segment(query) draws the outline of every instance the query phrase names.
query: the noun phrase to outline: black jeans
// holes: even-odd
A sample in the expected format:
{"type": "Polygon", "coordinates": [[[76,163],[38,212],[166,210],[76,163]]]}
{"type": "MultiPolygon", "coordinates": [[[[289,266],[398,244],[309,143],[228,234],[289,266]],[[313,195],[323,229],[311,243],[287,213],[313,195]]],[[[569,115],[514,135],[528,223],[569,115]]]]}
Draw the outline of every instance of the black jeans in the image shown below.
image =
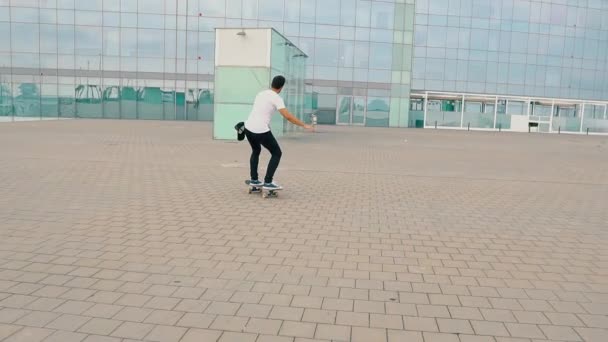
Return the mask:
{"type": "Polygon", "coordinates": [[[259,134],[253,133],[245,129],[245,135],[252,149],[252,152],[250,160],[250,172],[251,180],[258,180],[258,168],[259,158],[261,151],[261,146],[265,147],[271,154],[271,158],[269,162],[264,181],[266,183],[271,183],[275,172],[279,164],[282,154],[282,152],[278,143],[273,135],[271,131],[259,134]]]}

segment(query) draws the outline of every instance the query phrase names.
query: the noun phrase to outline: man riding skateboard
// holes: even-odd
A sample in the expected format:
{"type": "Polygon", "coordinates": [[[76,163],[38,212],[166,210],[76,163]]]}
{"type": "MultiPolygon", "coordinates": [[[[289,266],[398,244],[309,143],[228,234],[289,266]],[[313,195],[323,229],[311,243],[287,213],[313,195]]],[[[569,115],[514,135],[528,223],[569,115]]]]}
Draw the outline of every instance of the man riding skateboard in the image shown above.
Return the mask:
{"type": "Polygon", "coordinates": [[[271,89],[264,90],[257,94],[252,109],[248,118],[244,123],[240,123],[235,127],[239,133],[237,139],[242,140],[245,135],[252,149],[250,161],[250,185],[256,186],[260,186],[268,190],[278,190],[283,188],[273,182],[273,176],[279,164],[282,154],[280,147],[270,129],[270,123],[272,114],[277,110],[287,120],[292,123],[308,130],[312,130],[312,126],[305,124],[287,110],[283,100],[279,95],[285,85],[286,79],[282,76],[277,76],[272,79],[271,89]],[[263,183],[258,179],[258,164],[262,146],[266,148],[271,154],[271,156],[263,183]]]}

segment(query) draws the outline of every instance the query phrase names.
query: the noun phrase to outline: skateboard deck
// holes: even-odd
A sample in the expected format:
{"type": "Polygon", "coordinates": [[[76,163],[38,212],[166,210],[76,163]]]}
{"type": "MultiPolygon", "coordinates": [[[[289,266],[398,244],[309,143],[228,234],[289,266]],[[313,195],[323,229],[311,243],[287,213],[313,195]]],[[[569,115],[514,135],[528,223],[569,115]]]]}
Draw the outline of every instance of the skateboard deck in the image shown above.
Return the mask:
{"type": "Polygon", "coordinates": [[[268,190],[270,189],[265,189],[261,186],[257,186],[253,185],[250,184],[250,180],[246,180],[245,182],[248,186],[248,192],[249,194],[254,193],[261,193],[263,198],[274,197],[278,197],[278,191],[280,191],[283,189],[276,189],[268,190]]]}

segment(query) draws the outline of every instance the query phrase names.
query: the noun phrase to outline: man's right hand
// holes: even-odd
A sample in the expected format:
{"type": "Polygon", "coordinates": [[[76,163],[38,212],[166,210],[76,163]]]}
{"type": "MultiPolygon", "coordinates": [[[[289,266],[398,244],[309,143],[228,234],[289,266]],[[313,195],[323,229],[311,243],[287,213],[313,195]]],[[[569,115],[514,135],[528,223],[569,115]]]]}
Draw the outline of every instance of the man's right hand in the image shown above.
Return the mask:
{"type": "Polygon", "coordinates": [[[314,127],[310,125],[305,124],[303,127],[305,129],[310,132],[313,132],[314,131],[314,127]]]}

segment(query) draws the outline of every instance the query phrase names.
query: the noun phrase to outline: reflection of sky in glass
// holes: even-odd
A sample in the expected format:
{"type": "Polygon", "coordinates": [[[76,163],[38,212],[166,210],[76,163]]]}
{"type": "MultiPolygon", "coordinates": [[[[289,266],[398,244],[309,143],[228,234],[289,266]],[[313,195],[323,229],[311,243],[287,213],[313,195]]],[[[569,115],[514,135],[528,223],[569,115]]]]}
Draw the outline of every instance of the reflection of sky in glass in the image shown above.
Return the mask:
{"type": "Polygon", "coordinates": [[[560,1],[532,2],[526,0],[498,1],[471,0],[463,1],[438,0],[419,0],[416,7],[416,25],[414,39],[416,55],[413,74],[415,86],[427,90],[450,91],[470,91],[474,88],[487,92],[507,91],[513,95],[552,96],[573,98],[606,99],[608,95],[608,86],[604,81],[608,76],[608,64],[606,60],[608,53],[608,25],[604,19],[608,17],[608,5],[598,1],[570,4],[560,1]],[[451,80],[461,81],[465,89],[456,89],[451,80]],[[478,76],[485,71],[486,77],[478,76]]]}

